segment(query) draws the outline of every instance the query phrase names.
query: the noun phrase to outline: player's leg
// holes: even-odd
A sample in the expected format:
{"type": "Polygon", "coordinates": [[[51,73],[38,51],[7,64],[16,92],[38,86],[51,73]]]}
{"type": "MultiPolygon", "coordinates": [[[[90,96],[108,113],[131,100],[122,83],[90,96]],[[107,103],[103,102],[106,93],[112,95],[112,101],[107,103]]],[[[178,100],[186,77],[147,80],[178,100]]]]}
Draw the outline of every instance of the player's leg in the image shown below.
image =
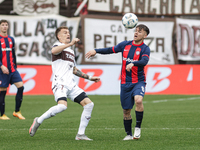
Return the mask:
{"type": "Polygon", "coordinates": [[[57,103],[58,103],[57,105],[53,106],[38,118],[37,122],[40,124],[46,119],[50,118],[56,115],[57,114],[62,112],[63,111],[67,109],[67,101],[66,97],[63,97],[59,98],[57,103]]]}
{"type": "Polygon", "coordinates": [[[142,96],[138,95],[136,95],[135,98],[135,102],[136,106],[135,110],[136,120],[136,124],[134,134],[134,139],[139,139],[141,135],[141,124],[143,119],[143,115],[144,107],[142,102],[143,98],[142,96]]]}
{"type": "Polygon", "coordinates": [[[77,86],[75,86],[71,91],[70,95],[69,93],[69,98],[75,102],[79,103],[82,107],[83,105],[83,111],[81,116],[80,123],[79,127],[78,132],[75,139],[78,140],[93,140],[89,138],[85,135],[85,130],[91,118],[92,110],[93,110],[94,104],[88,97],[84,91],[77,86]]]}
{"type": "Polygon", "coordinates": [[[23,120],[26,118],[24,117],[23,117],[20,110],[23,99],[23,92],[24,88],[22,80],[21,82],[15,82],[14,84],[17,88],[17,92],[15,98],[15,103],[16,101],[15,106],[15,112],[14,110],[13,115],[14,117],[18,117],[18,118],[23,120]]]}
{"type": "Polygon", "coordinates": [[[122,140],[132,140],[133,139],[132,132],[132,120],[131,113],[131,109],[123,109],[123,115],[124,125],[125,131],[127,134],[127,136],[122,140]]]}
{"type": "MultiPolygon", "coordinates": [[[[91,118],[92,111],[94,106],[94,103],[87,97],[85,98],[81,101],[80,100],[80,105],[84,106],[83,107],[83,111],[81,116],[80,123],[77,136],[76,135],[76,140],[92,140],[88,138],[85,136],[84,138],[85,132],[85,130],[91,118]],[[82,134],[82,138],[81,136],[82,134]]],[[[79,98],[82,96],[78,95],[80,96],[79,98]]],[[[78,100],[78,97],[77,98],[78,100]]]]}
{"type": "Polygon", "coordinates": [[[65,110],[67,109],[67,101],[63,100],[59,100],[57,105],[56,105],[52,107],[39,117],[36,117],[33,122],[33,123],[30,128],[29,131],[30,136],[34,136],[39,126],[41,125],[44,120],[52,117],[59,113],[60,113],[65,110]]]}
{"type": "Polygon", "coordinates": [[[121,105],[123,109],[123,120],[125,131],[127,135],[123,140],[131,140],[133,139],[132,132],[132,122],[131,109],[133,108],[134,102],[134,101],[131,95],[131,91],[126,88],[126,86],[122,85],[121,86],[121,91],[120,95],[121,105]]]}
{"type": "Polygon", "coordinates": [[[9,118],[5,115],[5,98],[7,90],[8,85],[9,87],[10,76],[12,75],[3,74],[1,71],[0,73],[0,83],[1,81],[0,88],[0,110],[1,114],[0,119],[3,120],[7,120],[11,119],[9,118]]]}
{"type": "Polygon", "coordinates": [[[23,117],[20,110],[23,99],[23,92],[24,88],[22,79],[18,71],[16,70],[15,72],[11,73],[10,84],[14,84],[17,88],[17,92],[15,98],[15,111],[13,112],[13,116],[23,120],[26,118],[24,117],[23,117]]]}
{"type": "Polygon", "coordinates": [[[62,86],[60,87],[61,86],[57,87],[56,86],[56,90],[53,90],[55,98],[55,100],[57,103],[58,104],[52,107],[39,117],[36,117],[33,122],[32,126],[30,127],[29,132],[30,136],[34,136],[34,135],[36,132],[38,128],[42,123],[44,120],[52,117],[59,113],[60,113],[65,110],[67,109],[67,100],[66,96],[67,90],[66,88],[62,88],[62,86]]]}
{"type": "Polygon", "coordinates": [[[11,118],[8,118],[5,114],[5,97],[7,90],[7,88],[0,87],[0,110],[1,114],[0,119],[3,120],[8,120],[11,118]]]}
{"type": "Polygon", "coordinates": [[[134,134],[134,139],[139,139],[141,135],[141,126],[143,118],[144,107],[143,104],[143,97],[145,93],[145,86],[146,84],[142,82],[143,83],[138,83],[135,88],[135,93],[136,95],[134,97],[136,107],[135,107],[136,123],[134,134]]]}

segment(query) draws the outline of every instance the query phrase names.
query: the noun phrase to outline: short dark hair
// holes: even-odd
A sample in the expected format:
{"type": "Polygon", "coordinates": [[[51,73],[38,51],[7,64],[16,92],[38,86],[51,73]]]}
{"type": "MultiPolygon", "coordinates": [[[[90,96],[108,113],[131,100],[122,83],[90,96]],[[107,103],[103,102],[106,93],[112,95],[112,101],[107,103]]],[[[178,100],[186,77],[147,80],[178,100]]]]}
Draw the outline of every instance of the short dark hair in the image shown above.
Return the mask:
{"type": "Polygon", "coordinates": [[[142,30],[142,28],[145,32],[146,30],[147,36],[150,32],[149,28],[145,25],[143,24],[142,24],[140,24],[135,27],[140,29],[138,30],[142,30]]]}
{"type": "Polygon", "coordinates": [[[60,26],[62,27],[58,27],[55,32],[55,33],[57,40],[59,40],[58,37],[58,33],[63,29],[68,29],[68,27],[64,26],[60,26]]]}
{"type": "Polygon", "coordinates": [[[4,23],[8,23],[9,24],[7,20],[3,19],[1,21],[0,19],[0,24],[4,23]]]}

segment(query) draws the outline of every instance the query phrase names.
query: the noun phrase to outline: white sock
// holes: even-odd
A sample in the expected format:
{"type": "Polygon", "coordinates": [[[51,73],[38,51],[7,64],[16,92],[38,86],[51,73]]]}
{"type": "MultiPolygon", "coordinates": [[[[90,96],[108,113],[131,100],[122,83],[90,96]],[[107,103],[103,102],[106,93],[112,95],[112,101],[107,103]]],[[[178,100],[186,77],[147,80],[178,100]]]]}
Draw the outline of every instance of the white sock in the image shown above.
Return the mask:
{"type": "Polygon", "coordinates": [[[40,124],[46,119],[47,119],[56,115],[56,114],[61,112],[67,109],[67,107],[63,104],[58,104],[52,107],[42,115],[38,118],[37,122],[40,124]]]}
{"type": "Polygon", "coordinates": [[[78,129],[78,134],[85,134],[85,130],[88,124],[91,117],[92,109],[93,111],[94,103],[92,102],[88,104],[83,107],[84,109],[81,116],[79,130],[78,129]]]}

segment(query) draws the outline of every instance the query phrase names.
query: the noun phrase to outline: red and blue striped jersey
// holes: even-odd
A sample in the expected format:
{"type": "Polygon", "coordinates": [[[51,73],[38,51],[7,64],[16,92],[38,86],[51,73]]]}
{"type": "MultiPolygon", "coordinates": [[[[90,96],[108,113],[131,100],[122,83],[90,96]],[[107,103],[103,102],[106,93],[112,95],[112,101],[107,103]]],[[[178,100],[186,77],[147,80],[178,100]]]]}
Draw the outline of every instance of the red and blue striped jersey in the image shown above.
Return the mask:
{"type": "Polygon", "coordinates": [[[121,84],[130,83],[136,83],[142,81],[146,82],[145,71],[144,73],[144,68],[147,64],[149,60],[150,54],[150,49],[146,44],[142,43],[140,45],[136,45],[132,42],[134,41],[124,41],[113,47],[105,48],[95,49],[96,52],[102,54],[108,54],[121,52],[122,54],[122,59],[121,78],[121,84]],[[134,65],[131,70],[129,73],[126,69],[126,67],[129,63],[133,63],[134,65]]]}
{"type": "Polygon", "coordinates": [[[10,36],[5,36],[5,37],[1,35],[0,36],[0,66],[4,65],[5,66],[8,68],[9,72],[12,72],[16,71],[16,59],[14,46],[15,46],[14,38],[10,36]]]}

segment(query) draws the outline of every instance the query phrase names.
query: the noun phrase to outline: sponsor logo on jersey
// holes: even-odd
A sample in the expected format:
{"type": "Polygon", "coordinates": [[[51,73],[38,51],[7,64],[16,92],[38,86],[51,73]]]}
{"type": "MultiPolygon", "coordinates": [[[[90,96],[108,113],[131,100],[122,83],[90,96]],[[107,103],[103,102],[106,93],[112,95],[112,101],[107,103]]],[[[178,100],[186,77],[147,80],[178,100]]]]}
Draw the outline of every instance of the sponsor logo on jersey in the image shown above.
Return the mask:
{"type": "Polygon", "coordinates": [[[2,48],[2,51],[11,51],[13,49],[9,48],[2,48]]]}
{"type": "Polygon", "coordinates": [[[124,60],[131,63],[135,61],[139,61],[138,60],[134,60],[129,58],[124,58],[123,56],[123,60],[124,60]]]}
{"type": "Polygon", "coordinates": [[[124,51],[130,51],[128,49],[124,49],[124,51]]]}
{"type": "Polygon", "coordinates": [[[69,59],[74,60],[74,56],[68,53],[66,53],[66,58],[69,59]]]}

